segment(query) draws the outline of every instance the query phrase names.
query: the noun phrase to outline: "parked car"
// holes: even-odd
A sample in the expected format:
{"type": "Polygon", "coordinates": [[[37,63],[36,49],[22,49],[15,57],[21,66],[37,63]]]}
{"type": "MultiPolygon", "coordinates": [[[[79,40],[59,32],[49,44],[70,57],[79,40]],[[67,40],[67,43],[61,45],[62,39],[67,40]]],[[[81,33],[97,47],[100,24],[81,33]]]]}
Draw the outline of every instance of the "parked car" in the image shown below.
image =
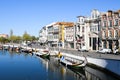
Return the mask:
{"type": "Polygon", "coordinates": [[[97,51],[99,53],[112,53],[112,50],[110,49],[104,48],[97,51]]]}
{"type": "Polygon", "coordinates": [[[88,51],[84,45],[81,49],[78,49],[78,51],[83,52],[88,52],[88,51]]]}
{"type": "Polygon", "coordinates": [[[120,53],[118,49],[117,48],[116,50],[112,52],[115,54],[120,54],[120,53]]]}

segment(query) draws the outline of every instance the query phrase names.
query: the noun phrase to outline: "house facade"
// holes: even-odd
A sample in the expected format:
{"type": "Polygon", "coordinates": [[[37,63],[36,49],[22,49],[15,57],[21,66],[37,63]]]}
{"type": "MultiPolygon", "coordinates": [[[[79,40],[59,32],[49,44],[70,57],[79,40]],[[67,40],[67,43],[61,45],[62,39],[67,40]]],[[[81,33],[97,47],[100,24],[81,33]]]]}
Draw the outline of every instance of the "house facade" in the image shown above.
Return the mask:
{"type": "Polygon", "coordinates": [[[70,26],[65,26],[65,48],[69,48],[72,49],[70,48],[74,49],[74,24],[70,26]]]}
{"type": "Polygon", "coordinates": [[[39,35],[39,42],[40,44],[45,46],[46,45],[47,37],[47,27],[45,26],[40,30],[39,35]]]}
{"type": "Polygon", "coordinates": [[[117,47],[117,50],[120,46],[120,10],[116,11],[108,10],[107,12],[102,14],[101,19],[101,28],[102,26],[101,30],[101,34],[102,38],[101,37],[102,43],[102,48],[108,48],[114,51],[117,47]]]}
{"type": "Polygon", "coordinates": [[[47,26],[47,35],[48,33],[47,38],[47,43],[49,47],[53,47],[54,45],[53,46],[54,40],[54,32],[53,34],[54,30],[53,25],[57,23],[54,22],[48,25],[47,26]]]}
{"type": "Polygon", "coordinates": [[[97,10],[95,9],[91,11],[91,15],[87,20],[86,18],[85,24],[86,22],[86,27],[90,27],[88,29],[89,33],[88,31],[88,38],[89,42],[88,40],[89,46],[89,50],[93,50],[91,51],[95,50],[99,50],[100,46],[100,40],[99,35],[101,26],[100,25],[100,20],[101,22],[100,17],[100,12],[97,10]]]}
{"type": "Polygon", "coordinates": [[[77,16],[78,20],[75,25],[75,43],[76,49],[81,49],[84,45],[87,49],[88,43],[88,39],[85,37],[89,37],[87,36],[89,28],[88,30],[85,23],[85,21],[87,18],[83,16],[78,16],[78,18],[77,16]]]}
{"type": "Polygon", "coordinates": [[[58,40],[59,44],[59,47],[64,48],[65,48],[65,27],[70,27],[74,25],[74,23],[72,22],[57,22],[56,24],[59,28],[59,37],[58,35],[59,41],[58,40]]]}

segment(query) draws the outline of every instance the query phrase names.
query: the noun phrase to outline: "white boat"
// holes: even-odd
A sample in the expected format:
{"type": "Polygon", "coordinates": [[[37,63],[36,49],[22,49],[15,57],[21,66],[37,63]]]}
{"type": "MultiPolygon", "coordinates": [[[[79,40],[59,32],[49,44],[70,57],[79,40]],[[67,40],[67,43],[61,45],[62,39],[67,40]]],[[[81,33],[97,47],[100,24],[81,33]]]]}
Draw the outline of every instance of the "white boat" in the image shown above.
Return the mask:
{"type": "Polygon", "coordinates": [[[60,58],[60,62],[64,65],[70,68],[76,68],[77,69],[78,68],[85,67],[87,63],[87,61],[86,56],[84,61],[79,60],[79,62],[76,62],[69,58],[67,58],[63,56],[60,58]]]}

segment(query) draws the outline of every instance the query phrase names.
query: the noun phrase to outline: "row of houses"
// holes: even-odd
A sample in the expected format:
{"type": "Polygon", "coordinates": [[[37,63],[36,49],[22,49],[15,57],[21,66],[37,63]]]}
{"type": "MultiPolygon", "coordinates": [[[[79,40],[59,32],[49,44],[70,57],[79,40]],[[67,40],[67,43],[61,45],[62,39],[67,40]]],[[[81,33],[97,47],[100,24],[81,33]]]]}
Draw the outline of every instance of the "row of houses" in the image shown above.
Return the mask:
{"type": "Polygon", "coordinates": [[[75,22],[54,22],[50,24],[45,26],[40,30],[39,35],[39,41],[41,44],[42,45],[48,45],[50,47],[57,47],[73,49],[82,49],[80,48],[84,47],[88,50],[98,50],[102,48],[108,48],[114,50],[116,48],[120,48],[120,10],[116,11],[109,10],[106,12],[99,12],[99,11],[95,9],[91,11],[91,15],[89,17],[83,16],[77,16],[77,21],[75,22]]]}

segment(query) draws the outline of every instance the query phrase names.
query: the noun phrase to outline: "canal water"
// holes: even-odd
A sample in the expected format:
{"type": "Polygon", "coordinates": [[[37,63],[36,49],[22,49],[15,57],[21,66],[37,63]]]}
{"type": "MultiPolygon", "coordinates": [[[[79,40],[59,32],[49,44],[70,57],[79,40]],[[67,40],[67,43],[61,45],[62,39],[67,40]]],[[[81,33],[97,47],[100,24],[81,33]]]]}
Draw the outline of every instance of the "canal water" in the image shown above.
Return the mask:
{"type": "Polygon", "coordinates": [[[25,53],[19,53],[4,51],[0,51],[0,80],[118,80],[118,79],[108,74],[102,72],[102,71],[94,69],[90,67],[85,67],[84,69],[78,70],[72,70],[67,68],[61,64],[59,63],[58,62],[56,58],[50,58],[50,60],[45,59],[38,57],[35,55],[33,55],[25,53]]]}

